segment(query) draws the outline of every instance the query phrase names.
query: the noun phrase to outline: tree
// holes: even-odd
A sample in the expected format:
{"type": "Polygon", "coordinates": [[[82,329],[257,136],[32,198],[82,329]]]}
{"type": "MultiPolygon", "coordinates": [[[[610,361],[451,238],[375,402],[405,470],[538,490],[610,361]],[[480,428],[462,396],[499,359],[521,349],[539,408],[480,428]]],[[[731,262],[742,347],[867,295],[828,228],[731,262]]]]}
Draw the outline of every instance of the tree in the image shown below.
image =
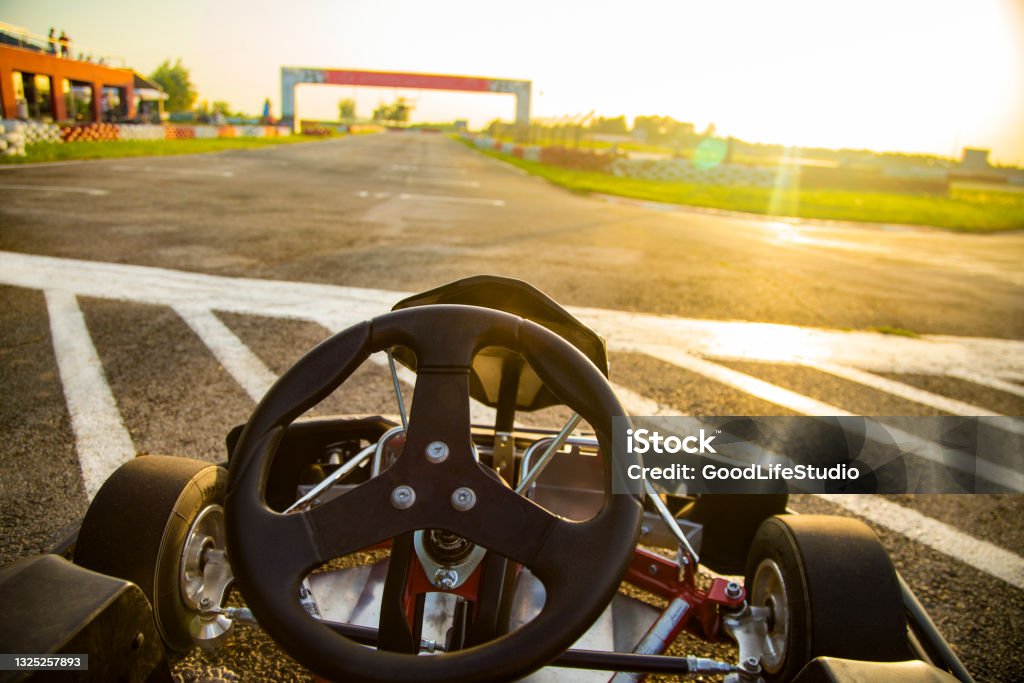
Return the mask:
{"type": "Polygon", "coordinates": [[[695,144],[698,138],[693,123],[679,122],[670,117],[660,116],[638,116],[634,119],[633,128],[633,136],[653,144],[661,144],[670,143],[688,145],[695,144]]]}
{"type": "Polygon", "coordinates": [[[402,123],[407,122],[412,110],[412,106],[403,98],[399,97],[396,101],[389,105],[382,103],[374,110],[372,118],[376,121],[389,121],[397,123],[402,123]]]}
{"type": "Polygon", "coordinates": [[[165,61],[148,77],[160,86],[168,96],[165,105],[166,110],[170,112],[190,111],[198,95],[190,79],[190,72],[182,63],[179,57],[175,63],[171,64],[169,59],[165,61]]]}
{"type": "Polygon", "coordinates": [[[615,118],[598,117],[590,126],[591,130],[595,133],[603,134],[622,135],[628,134],[628,127],[624,116],[620,116],[615,118]]]}
{"type": "Polygon", "coordinates": [[[339,100],[338,104],[339,114],[339,119],[343,121],[349,121],[356,118],[356,103],[354,99],[348,98],[339,100]]]}

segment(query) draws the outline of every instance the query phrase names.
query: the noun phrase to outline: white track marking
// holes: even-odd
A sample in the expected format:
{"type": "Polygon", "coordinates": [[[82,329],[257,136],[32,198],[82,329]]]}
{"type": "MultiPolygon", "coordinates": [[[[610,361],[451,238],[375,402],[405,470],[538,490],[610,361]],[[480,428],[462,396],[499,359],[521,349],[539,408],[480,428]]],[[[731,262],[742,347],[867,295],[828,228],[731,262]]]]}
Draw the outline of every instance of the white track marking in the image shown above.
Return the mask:
{"type": "Polygon", "coordinates": [[[191,328],[235,380],[246,392],[254,402],[259,402],[277,379],[276,375],[218,318],[208,309],[189,306],[178,306],[173,309],[191,328]]]}
{"type": "Polygon", "coordinates": [[[58,290],[46,290],[45,294],[55,355],[76,442],[76,448],[87,496],[91,500],[103,483],[118,466],[134,457],[136,452],[130,436],[125,427],[106,379],[104,371],[74,293],[58,290]]]}
{"type": "Polygon", "coordinates": [[[230,178],[235,176],[233,171],[223,170],[199,169],[147,166],[125,165],[117,165],[109,167],[113,170],[128,172],[141,172],[162,174],[181,175],[192,175],[230,178]]]}
{"type": "Polygon", "coordinates": [[[77,165],[91,161],[95,163],[100,160],[64,160],[66,161],[44,162],[38,162],[19,164],[6,164],[0,165],[0,171],[21,170],[29,170],[35,168],[44,168],[71,165],[77,165]]]}
{"type": "Polygon", "coordinates": [[[33,185],[1,184],[0,190],[52,192],[83,194],[94,196],[104,196],[110,193],[106,190],[94,188],[51,185],[33,185]]]}
{"type": "Polygon", "coordinates": [[[832,363],[818,361],[804,364],[806,366],[892,395],[954,415],[976,416],[987,415],[1000,416],[1000,413],[964,402],[929,392],[925,390],[872,373],[832,363]]]}
{"type": "Polygon", "coordinates": [[[1005,381],[998,378],[962,370],[955,370],[948,372],[949,376],[954,377],[985,386],[1007,393],[1018,396],[1024,397],[1024,386],[1010,382],[1005,381]]]}
{"type": "Polygon", "coordinates": [[[974,568],[998,578],[1016,588],[1024,590],[1024,558],[986,541],[974,538],[946,524],[877,496],[867,495],[817,494],[822,498],[872,522],[940,552],[974,568]]]}
{"type": "Polygon", "coordinates": [[[437,178],[430,178],[403,176],[387,174],[382,174],[377,176],[380,180],[399,182],[407,184],[420,184],[442,186],[473,188],[480,188],[480,181],[456,180],[437,178]]]}
{"type": "Polygon", "coordinates": [[[729,386],[748,394],[804,415],[821,416],[842,416],[851,414],[839,408],[710,361],[689,354],[673,346],[659,345],[629,345],[609,344],[614,350],[643,353],[729,386]]]}
{"type": "MultiPolygon", "coordinates": [[[[849,417],[854,415],[839,407],[814,399],[721,365],[691,355],[674,347],[655,345],[610,345],[613,350],[638,352],[646,354],[731,387],[753,396],[804,415],[849,417]]],[[[914,447],[907,453],[968,474],[1013,491],[1024,492],[1024,473],[978,457],[972,457],[915,436],[901,429],[887,425],[884,432],[874,430],[870,421],[865,438],[887,445],[893,438],[897,443],[914,447]]]]}
{"type": "MultiPolygon", "coordinates": [[[[914,339],[862,332],[843,332],[786,325],[703,320],[571,306],[569,310],[600,331],[618,347],[667,346],[695,355],[772,362],[829,362],[872,372],[911,373],[959,376],[982,384],[986,378],[1002,378],[1006,390],[1024,390],[1006,381],[1024,375],[1024,342],[999,339],[935,336],[914,339]]],[[[387,310],[409,292],[218,276],[157,268],[0,252],[0,283],[42,290],[57,281],[81,295],[171,306],[190,305],[226,312],[312,320],[334,331],[387,310]]]]}
{"type": "MultiPolygon", "coordinates": [[[[914,373],[957,376],[980,383],[997,376],[1011,394],[1024,390],[1005,380],[1024,376],[1024,342],[998,339],[934,336],[915,339],[860,332],[843,332],[776,324],[711,321],[570,306],[570,310],[621,347],[658,345],[687,350],[688,354],[771,362],[828,362],[871,372],[914,373]]],[[[313,320],[334,331],[383,312],[409,292],[217,276],[157,268],[0,252],[0,283],[45,290],[55,281],[82,295],[172,306],[190,304],[214,310],[246,314],[313,320]]]]}
{"type": "Polygon", "coordinates": [[[0,251],[0,283],[45,291],[55,282],[79,295],[176,307],[193,306],[225,312],[309,320],[319,323],[331,330],[337,331],[387,310],[404,295],[398,292],[243,278],[231,278],[157,268],[26,255],[0,251]]]}
{"type": "Polygon", "coordinates": [[[435,201],[449,203],[457,203],[501,207],[505,206],[505,200],[453,196],[413,194],[407,193],[402,193],[397,196],[402,200],[427,201],[435,201]]]}
{"type": "Polygon", "coordinates": [[[416,165],[394,164],[390,168],[395,171],[412,172],[417,172],[425,170],[440,170],[446,172],[451,172],[463,175],[467,174],[467,170],[464,166],[458,165],[450,165],[434,164],[416,165]]]}
{"type": "MultiPolygon", "coordinates": [[[[871,373],[839,365],[821,362],[814,362],[806,366],[917,403],[935,408],[953,415],[972,416],[1004,417],[998,412],[927,391],[871,373]]],[[[987,421],[993,426],[1018,435],[1024,434],[1024,422],[1013,418],[987,421]]]]}
{"type": "Polygon", "coordinates": [[[961,372],[1013,380],[1024,377],[1024,342],[1011,340],[930,335],[912,338],[868,332],[847,332],[778,324],[704,320],[578,307],[570,307],[571,311],[610,339],[623,343],[671,344],[699,356],[781,363],[803,363],[820,360],[876,372],[946,375],[961,372]]]}

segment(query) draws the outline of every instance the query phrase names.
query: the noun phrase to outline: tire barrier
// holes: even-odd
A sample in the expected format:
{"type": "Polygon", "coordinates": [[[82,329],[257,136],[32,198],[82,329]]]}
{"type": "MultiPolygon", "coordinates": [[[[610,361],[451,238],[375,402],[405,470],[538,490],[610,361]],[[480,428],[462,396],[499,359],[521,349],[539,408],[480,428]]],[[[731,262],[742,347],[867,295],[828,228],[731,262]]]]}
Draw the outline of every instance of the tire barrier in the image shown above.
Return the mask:
{"type": "Polygon", "coordinates": [[[589,150],[581,150],[562,147],[544,147],[533,145],[519,145],[494,139],[488,136],[475,136],[464,133],[463,137],[469,140],[478,148],[497,151],[526,160],[578,170],[603,171],[607,172],[612,162],[617,158],[614,154],[589,150]]]}
{"type": "Polygon", "coordinates": [[[7,156],[25,156],[26,135],[24,131],[25,125],[22,121],[3,120],[0,124],[0,154],[7,156]]]}
{"type": "Polygon", "coordinates": [[[336,132],[330,128],[324,126],[308,124],[304,124],[302,127],[302,134],[308,136],[331,137],[336,132]]]}
{"type": "Polygon", "coordinates": [[[120,140],[119,126],[115,124],[99,123],[89,123],[61,127],[62,142],[103,142],[120,140]]]}
{"type": "Polygon", "coordinates": [[[194,139],[196,136],[196,126],[187,126],[169,125],[165,127],[166,140],[175,140],[194,139]]]}
{"type": "Polygon", "coordinates": [[[687,159],[637,160],[618,158],[610,166],[609,171],[615,176],[659,181],[738,186],[771,187],[777,183],[777,173],[771,169],[732,164],[723,164],[710,168],[697,168],[687,159]]]}
{"type": "Polygon", "coordinates": [[[194,132],[192,136],[196,139],[214,139],[219,137],[219,127],[210,125],[200,125],[192,127],[194,132]]]}
{"type": "Polygon", "coordinates": [[[574,170],[588,171],[607,172],[611,165],[618,158],[614,153],[575,149],[557,146],[541,148],[539,159],[541,163],[557,166],[574,170]]]}
{"type": "Polygon", "coordinates": [[[519,145],[498,141],[486,136],[474,136],[467,134],[463,134],[464,138],[471,141],[478,148],[498,151],[515,156],[519,158],[535,162],[540,161],[542,150],[541,146],[527,145],[519,145]]]}
{"type": "Polygon", "coordinates": [[[204,139],[242,137],[284,137],[292,134],[292,130],[285,126],[230,125],[225,126],[91,123],[58,124],[10,119],[0,119],[0,154],[8,156],[25,156],[27,146],[39,143],[132,141],[151,140],[178,140],[200,138],[204,139]]]}
{"type": "Polygon", "coordinates": [[[61,142],[61,134],[59,126],[48,123],[33,121],[24,121],[7,119],[0,122],[7,132],[20,132],[24,137],[24,144],[29,145],[42,142],[61,142]]]}
{"type": "Polygon", "coordinates": [[[134,124],[132,125],[118,125],[121,140],[165,140],[165,133],[164,126],[152,124],[134,124]]]}

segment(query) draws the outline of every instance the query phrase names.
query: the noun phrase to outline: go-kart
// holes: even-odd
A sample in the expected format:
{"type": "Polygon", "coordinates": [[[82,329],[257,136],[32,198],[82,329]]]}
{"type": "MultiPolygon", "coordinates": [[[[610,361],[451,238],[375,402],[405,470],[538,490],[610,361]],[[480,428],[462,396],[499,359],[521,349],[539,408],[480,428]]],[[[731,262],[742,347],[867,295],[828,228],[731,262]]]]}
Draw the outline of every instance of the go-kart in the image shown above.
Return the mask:
{"type": "MultiPolygon", "coordinates": [[[[648,486],[646,495],[612,493],[612,418],[626,414],[609,384],[605,341],[544,294],[520,281],[484,276],[463,280],[405,299],[388,313],[349,328],[313,348],[272,386],[247,423],[229,432],[227,467],[179,457],[141,456],[115,470],[95,497],[79,529],[53,554],[20,560],[0,572],[0,651],[12,653],[88,654],[88,669],[66,673],[77,680],[170,680],[168,658],[195,647],[231,647],[235,629],[261,628],[319,680],[401,682],[528,680],[638,680],[650,674],[720,678],[730,681],[917,681],[970,680],[867,526],[849,518],[786,514],[786,495],[661,495],[648,486]],[[339,387],[371,354],[385,352],[396,391],[397,416],[302,418],[303,414],[339,387]],[[734,643],[731,658],[686,656],[673,645],[683,631],[704,641],[734,643]],[[562,430],[523,428],[516,415],[566,405],[571,414],[562,430]],[[416,372],[411,410],[405,410],[397,365],[416,372]],[[493,425],[472,424],[471,400],[494,409],[493,425]]],[[[21,680],[54,672],[3,671],[0,679],[21,680]]]]}

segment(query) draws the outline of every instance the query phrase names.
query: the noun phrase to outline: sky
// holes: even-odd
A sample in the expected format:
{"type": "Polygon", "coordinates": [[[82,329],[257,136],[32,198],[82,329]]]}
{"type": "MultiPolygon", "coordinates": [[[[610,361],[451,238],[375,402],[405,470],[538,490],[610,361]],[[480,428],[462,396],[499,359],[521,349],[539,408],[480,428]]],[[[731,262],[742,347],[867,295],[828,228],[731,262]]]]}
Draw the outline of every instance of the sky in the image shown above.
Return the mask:
{"type": "MultiPolygon", "coordinates": [[[[671,1],[523,0],[511,3],[391,0],[387,2],[300,0],[286,2],[179,0],[171,2],[96,0],[0,0],[0,20],[44,35],[51,26],[67,31],[78,50],[123,57],[127,65],[146,75],[165,59],[182,58],[203,100],[227,100],[235,109],[258,114],[267,96],[279,113],[281,65],[470,75],[532,80],[534,117],[543,118],[594,113],[605,116],[667,115],[746,140],[804,146],[862,148],[958,156],[962,147],[988,147],[996,163],[1024,164],[1024,0],[675,0],[671,1]]],[[[403,96],[414,103],[413,121],[468,119],[473,127],[514,116],[513,96],[330,86],[300,86],[298,97],[299,117],[336,119],[338,99],[355,98],[359,115],[368,116],[376,105],[403,96]]]]}

